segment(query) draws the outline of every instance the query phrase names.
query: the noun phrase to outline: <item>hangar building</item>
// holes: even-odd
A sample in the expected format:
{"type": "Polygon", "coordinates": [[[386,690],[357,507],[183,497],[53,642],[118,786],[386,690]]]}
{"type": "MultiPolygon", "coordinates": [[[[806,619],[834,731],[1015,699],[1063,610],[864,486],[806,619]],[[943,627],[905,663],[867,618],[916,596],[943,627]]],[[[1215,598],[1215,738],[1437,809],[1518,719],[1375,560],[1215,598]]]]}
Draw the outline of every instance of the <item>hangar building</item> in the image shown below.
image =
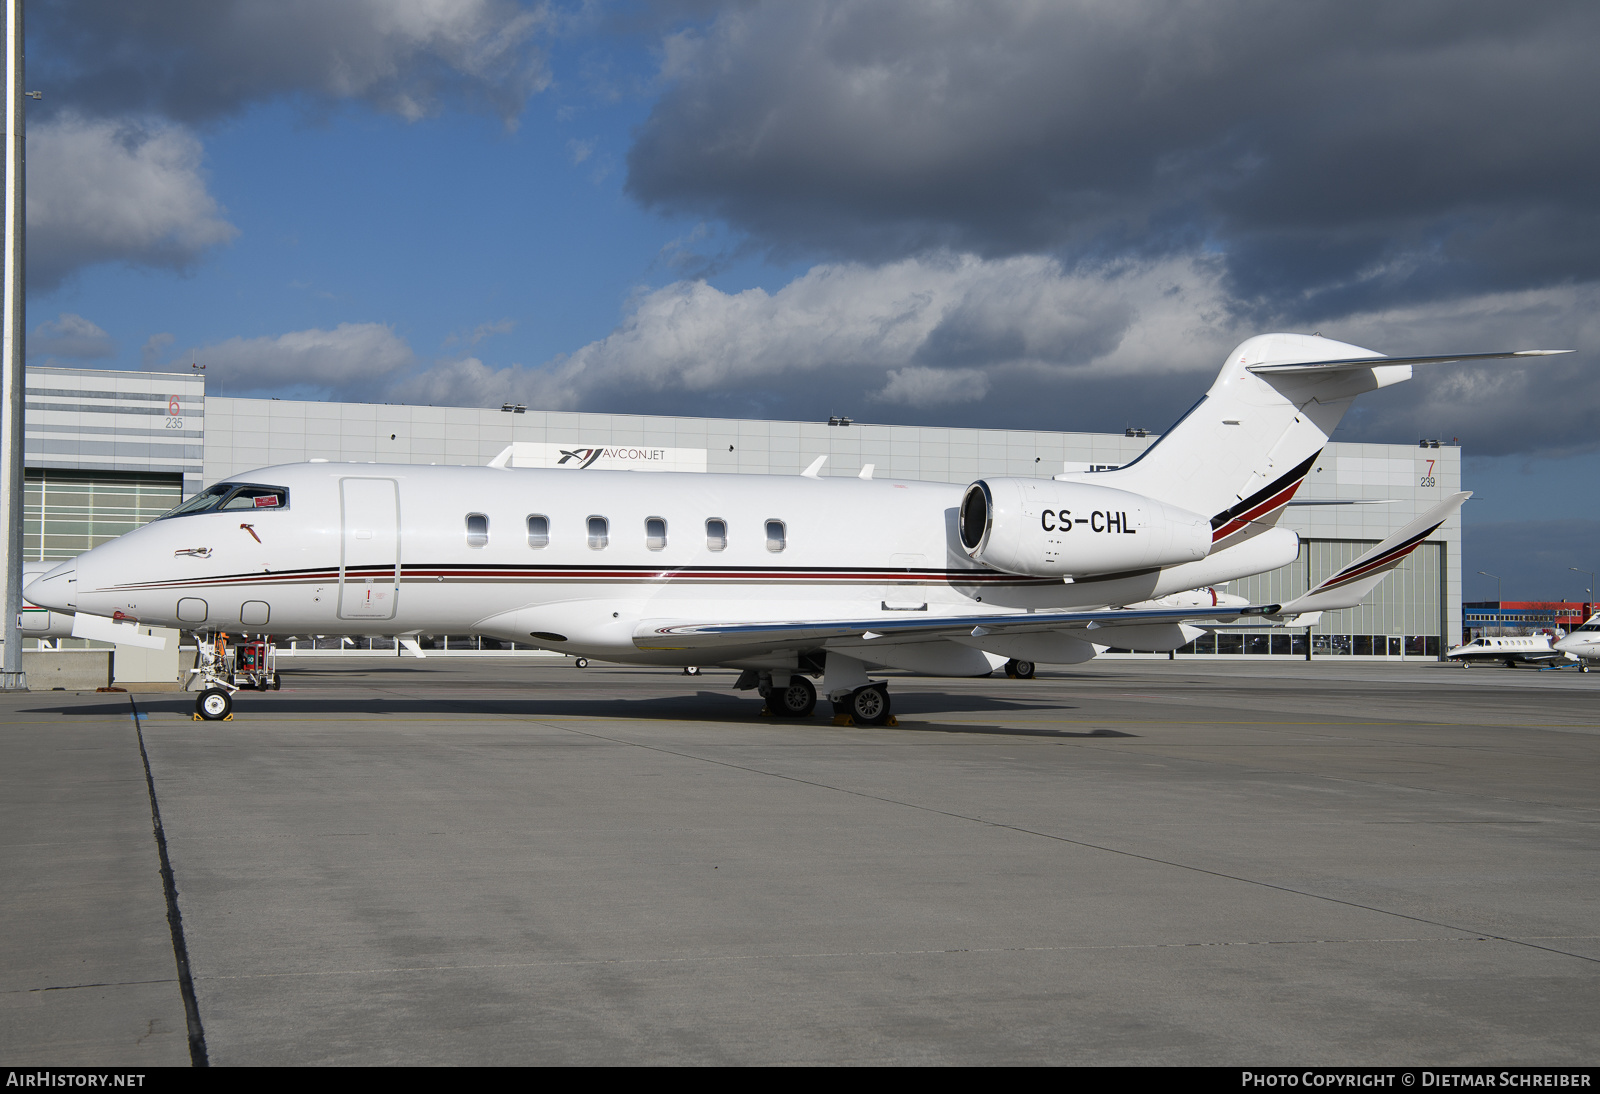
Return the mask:
{"type": "MultiPolygon", "coordinates": [[[[870,462],[877,477],[966,483],[984,476],[1042,476],[1127,464],[1158,436],[861,424],[849,421],[795,422],[541,411],[509,404],[500,409],[324,402],[208,396],[200,374],[91,370],[41,366],[27,369],[25,405],[26,559],[68,558],[156,517],[206,485],[268,465],[312,460],[481,465],[515,443],[514,465],[798,475],[818,456],[828,456],[822,474],[855,475],[870,462]]],[[[1460,487],[1460,448],[1427,441],[1405,445],[1329,443],[1295,500],[1279,523],[1302,536],[1301,556],[1290,566],[1230,584],[1229,591],[1262,603],[1288,601],[1460,487]]],[[[1462,629],[1460,514],[1448,521],[1357,609],[1327,613],[1310,632],[1230,631],[1207,637],[1179,654],[1205,656],[1438,658],[1462,629]]],[[[478,647],[476,640],[435,636],[431,648],[478,647]]]]}

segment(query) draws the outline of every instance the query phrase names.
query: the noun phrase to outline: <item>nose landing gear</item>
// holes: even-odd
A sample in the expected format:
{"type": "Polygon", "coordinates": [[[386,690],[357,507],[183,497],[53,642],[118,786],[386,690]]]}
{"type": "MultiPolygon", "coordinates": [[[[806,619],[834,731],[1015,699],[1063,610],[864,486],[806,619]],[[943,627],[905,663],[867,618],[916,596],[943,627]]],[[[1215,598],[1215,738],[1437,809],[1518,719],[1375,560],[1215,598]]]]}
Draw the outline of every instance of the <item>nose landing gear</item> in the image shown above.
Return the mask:
{"type": "Polygon", "coordinates": [[[232,699],[227,691],[219,687],[207,688],[200,694],[196,703],[196,718],[200,720],[212,721],[232,719],[232,699]]]}

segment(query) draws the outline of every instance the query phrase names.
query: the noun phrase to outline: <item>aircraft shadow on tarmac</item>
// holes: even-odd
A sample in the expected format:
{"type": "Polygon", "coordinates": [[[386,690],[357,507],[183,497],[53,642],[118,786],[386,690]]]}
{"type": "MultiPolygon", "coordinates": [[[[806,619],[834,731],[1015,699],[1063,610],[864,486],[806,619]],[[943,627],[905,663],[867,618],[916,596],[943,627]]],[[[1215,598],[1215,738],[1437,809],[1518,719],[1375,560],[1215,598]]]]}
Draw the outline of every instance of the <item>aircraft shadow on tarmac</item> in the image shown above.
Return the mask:
{"type": "MultiPolygon", "coordinates": [[[[691,720],[712,723],[809,726],[828,725],[827,703],[820,703],[811,718],[789,720],[760,715],[753,694],[710,691],[632,699],[576,697],[568,698],[464,698],[457,696],[401,697],[374,695],[343,697],[333,688],[296,693],[237,693],[231,728],[244,728],[253,714],[275,718],[390,715],[456,717],[489,716],[505,718],[627,718],[642,722],[691,720]]],[[[894,694],[898,727],[882,727],[886,733],[901,729],[930,732],[1063,738],[1126,737],[1135,735],[1107,728],[1073,731],[1036,727],[941,723],[937,717],[957,713],[1066,711],[1074,708],[1042,700],[1005,700],[974,694],[907,693],[894,694]]],[[[26,713],[61,715],[71,717],[128,717],[134,709],[145,715],[189,717],[194,709],[194,697],[183,693],[134,695],[131,707],[127,696],[88,698],[29,708],[26,713]]]]}

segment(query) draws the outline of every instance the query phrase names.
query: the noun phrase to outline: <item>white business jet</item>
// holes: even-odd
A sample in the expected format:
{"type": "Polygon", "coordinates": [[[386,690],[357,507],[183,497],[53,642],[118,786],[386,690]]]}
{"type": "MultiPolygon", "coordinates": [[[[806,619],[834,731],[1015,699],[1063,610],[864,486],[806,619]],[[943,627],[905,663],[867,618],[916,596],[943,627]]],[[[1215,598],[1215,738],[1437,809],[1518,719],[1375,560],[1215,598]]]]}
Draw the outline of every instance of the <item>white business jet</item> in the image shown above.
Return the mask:
{"type": "Polygon", "coordinates": [[[1559,633],[1542,632],[1527,636],[1479,637],[1447,651],[1445,659],[1459,663],[1465,669],[1476,663],[1498,662],[1511,669],[1521,664],[1547,665],[1568,660],[1558,641],[1559,633]]]}
{"type": "MultiPolygon", "coordinates": [[[[19,627],[23,639],[58,639],[72,636],[74,618],[73,614],[54,611],[27,601],[24,596],[19,619],[19,627]]],[[[65,564],[61,560],[24,562],[22,580],[24,589],[36,579],[65,564]]]]}
{"type": "Polygon", "coordinates": [[[1553,645],[1556,650],[1578,661],[1578,667],[1581,672],[1589,672],[1588,662],[1592,660],[1600,660],[1600,611],[1590,616],[1588,620],[1553,645]]]}
{"type": "MultiPolygon", "coordinates": [[[[1291,605],[1129,606],[1283,566],[1298,557],[1298,536],[1274,525],[1355,396],[1409,379],[1414,363],[1539,355],[1548,351],[1397,358],[1315,336],[1272,334],[1249,339],[1231,354],[1205,397],[1137,460],[1117,470],[1051,479],[995,477],[963,485],[820,476],[821,459],[799,477],[508,468],[509,450],[485,468],[311,462],[265,468],[212,486],[158,519],[57,567],[27,587],[30,602],[60,612],[92,613],[120,625],[271,634],[394,635],[474,633],[596,659],[660,666],[720,665],[743,670],[738,686],[758,689],[776,716],[810,715],[819,675],[836,711],[868,725],[888,720],[889,691],[867,676],[868,665],[955,676],[983,675],[1009,660],[1068,665],[1090,659],[1098,646],[1170,651],[1201,635],[1196,623],[1254,617],[1281,619],[1354,604],[1462,503],[1459,493],[1291,605]]],[[[229,714],[231,691],[215,673],[205,673],[197,712],[212,720],[229,714]]]]}

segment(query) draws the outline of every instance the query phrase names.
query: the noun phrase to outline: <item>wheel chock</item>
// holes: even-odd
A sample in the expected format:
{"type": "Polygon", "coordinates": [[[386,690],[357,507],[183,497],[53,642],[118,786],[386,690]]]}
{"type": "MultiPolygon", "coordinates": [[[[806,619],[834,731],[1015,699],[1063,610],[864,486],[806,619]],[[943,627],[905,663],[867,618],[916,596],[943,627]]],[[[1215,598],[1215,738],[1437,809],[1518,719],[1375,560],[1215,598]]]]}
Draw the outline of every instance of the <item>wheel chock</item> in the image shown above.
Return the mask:
{"type": "MultiPolygon", "coordinates": [[[[206,721],[199,713],[192,713],[192,721],[206,721]]],[[[231,711],[221,719],[221,721],[231,721],[235,718],[231,711]]]]}
{"type": "Polygon", "coordinates": [[[891,714],[885,721],[884,725],[889,726],[898,726],[898,721],[897,717],[891,714]]]}
{"type": "Polygon", "coordinates": [[[851,715],[847,714],[837,714],[833,717],[832,724],[836,726],[852,726],[855,724],[851,715]]]}

